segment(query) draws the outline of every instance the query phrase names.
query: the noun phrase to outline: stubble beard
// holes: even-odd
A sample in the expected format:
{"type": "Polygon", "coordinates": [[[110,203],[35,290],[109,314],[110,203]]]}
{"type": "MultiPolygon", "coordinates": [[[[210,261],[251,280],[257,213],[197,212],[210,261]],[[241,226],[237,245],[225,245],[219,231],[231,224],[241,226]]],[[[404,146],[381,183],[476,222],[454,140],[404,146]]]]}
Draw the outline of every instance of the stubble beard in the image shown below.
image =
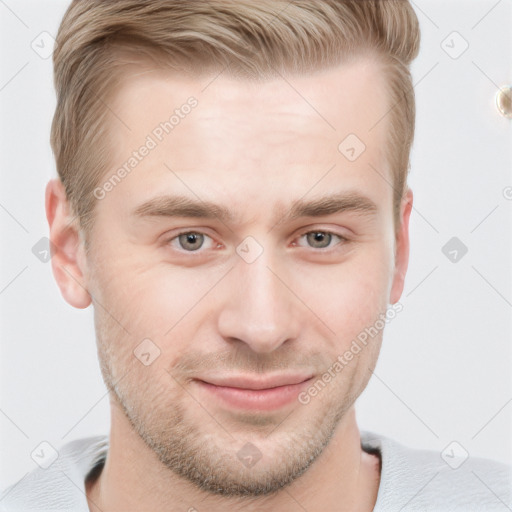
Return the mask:
{"type": "MultiPolygon", "coordinates": [[[[144,387],[131,385],[128,377],[115,381],[111,358],[99,349],[103,378],[113,400],[119,405],[134,431],[138,434],[148,448],[154,452],[163,466],[195,486],[198,490],[225,497],[252,498],[270,496],[289,485],[307,471],[327,447],[346,412],[356,399],[348,396],[333,398],[333,393],[328,389],[329,399],[322,403],[322,410],[317,408],[314,415],[307,415],[307,422],[294,420],[295,410],[279,424],[265,425],[268,434],[254,437],[250,432],[262,431],[265,423],[255,417],[253,423],[247,416],[243,423],[249,433],[242,437],[237,432],[231,433],[203,409],[205,417],[198,421],[192,421],[185,405],[178,400],[174,401],[170,393],[166,393],[167,399],[158,401],[159,396],[144,400],[144,387]],[[251,444],[261,448],[262,459],[250,468],[244,466],[237,452],[249,436],[251,444]],[[206,424],[215,426],[213,431],[207,433],[201,428],[206,424]]],[[[190,398],[190,406],[197,408],[197,404],[190,395],[184,393],[185,398],[190,398]]],[[[307,405],[300,405],[299,412],[307,405]]]]}

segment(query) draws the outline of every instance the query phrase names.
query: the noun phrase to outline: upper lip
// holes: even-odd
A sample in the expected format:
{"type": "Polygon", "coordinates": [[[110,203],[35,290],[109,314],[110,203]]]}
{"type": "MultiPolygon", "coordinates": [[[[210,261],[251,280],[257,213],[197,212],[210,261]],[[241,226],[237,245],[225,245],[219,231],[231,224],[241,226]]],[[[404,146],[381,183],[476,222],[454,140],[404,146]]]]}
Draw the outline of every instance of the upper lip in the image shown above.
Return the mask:
{"type": "Polygon", "coordinates": [[[207,376],[195,379],[217,386],[229,387],[253,390],[260,390],[289,385],[298,384],[310,379],[312,376],[311,374],[297,373],[292,374],[280,374],[260,376],[257,377],[244,375],[232,376],[223,376],[219,375],[213,376],[207,376]]]}

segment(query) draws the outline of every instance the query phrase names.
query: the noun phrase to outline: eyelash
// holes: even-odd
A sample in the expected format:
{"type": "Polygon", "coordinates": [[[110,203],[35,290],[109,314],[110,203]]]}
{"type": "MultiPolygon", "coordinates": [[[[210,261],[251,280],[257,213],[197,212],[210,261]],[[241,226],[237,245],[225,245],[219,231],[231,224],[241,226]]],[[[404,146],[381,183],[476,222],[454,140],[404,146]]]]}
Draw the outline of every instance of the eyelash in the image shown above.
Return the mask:
{"type": "MultiPolygon", "coordinates": [[[[349,242],[349,239],[337,233],[327,230],[323,230],[319,229],[317,230],[313,230],[307,231],[297,237],[300,239],[312,233],[320,233],[339,238],[339,242],[330,247],[324,248],[319,248],[309,247],[315,250],[315,252],[323,252],[327,253],[332,251],[335,246],[339,245],[343,245],[349,242]]],[[[170,238],[165,241],[165,245],[170,245],[174,240],[178,240],[181,235],[190,234],[198,234],[210,238],[213,242],[213,238],[207,234],[199,231],[187,230],[179,233],[170,238]]],[[[204,251],[200,250],[204,247],[202,245],[198,250],[192,251],[188,251],[182,248],[175,249],[179,252],[191,255],[201,255],[204,251]]]]}

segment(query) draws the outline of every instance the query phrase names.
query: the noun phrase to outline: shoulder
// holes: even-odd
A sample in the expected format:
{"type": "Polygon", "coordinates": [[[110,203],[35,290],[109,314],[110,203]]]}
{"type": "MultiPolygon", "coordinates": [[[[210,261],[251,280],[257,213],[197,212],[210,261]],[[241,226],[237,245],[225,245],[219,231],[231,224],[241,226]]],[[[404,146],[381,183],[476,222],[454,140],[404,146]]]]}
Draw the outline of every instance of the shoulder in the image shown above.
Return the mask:
{"type": "Polygon", "coordinates": [[[487,459],[471,456],[463,446],[455,441],[441,451],[423,450],[409,448],[391,439],[364,430],[361,434],[362,447],[368,451],[378,451],[382,460],[381,479],[375,512],[392,510],[413,511],[434,511],[438,512],[451,511],[477,512],[484,511],[502,511],[512,507],[512,466],[487,459]]]}
{"type": "Polygon", "coordinates": [[[71,510],[75,512],[88,511],[84,490],[84,481],[89,472],[97,465],[104,460],[108,449],[108,436],[95,436],[71,441],[59,449],[49,460],[52,464],[43,464],[25,475],[22,479],[5,489],[0,496],[0,512],[32,511],[71,510]]]}

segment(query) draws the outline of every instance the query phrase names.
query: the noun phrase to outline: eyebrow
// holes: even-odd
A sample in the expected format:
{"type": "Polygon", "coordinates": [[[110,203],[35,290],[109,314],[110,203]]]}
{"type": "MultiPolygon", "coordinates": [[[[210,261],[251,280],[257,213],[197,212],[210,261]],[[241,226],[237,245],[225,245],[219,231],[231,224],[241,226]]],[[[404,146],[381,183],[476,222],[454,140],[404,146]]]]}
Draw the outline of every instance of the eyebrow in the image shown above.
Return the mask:
{"type": "Polygon", "coordinates": [[[365,196],[355,192],[348,193],[339,193],[322,197],[308,201],[301,199],[293,202],[289,211],[283,217],[282,222],[292,221],[304,217],[317,217],[346,212],[352,212],[369,216],[378,213],[378,208],[374,201],[365,196]]]}
{"type": "MultiPolygon", "coordinates": [[[[377,213],[378,208],[374,201],[367,197],[356,192],[334,194],[310,200],[301,199],[294,201],[289,209],[278,208],[276,218],[280,218],[279,223],[292,221],[304,217],[317,217],[326,216],[338,213],[351,212],[362,215],[373,215],[377,213]]],[[[236,219],[231,211],[224,206],[208,201],[181,196],[166,195],[156,197],[145,202],[134,210],[133,214],[139,217],[183,217],[209,219],[217,219],[223,222],[232,222],[236,219]]]]}
{"type": "Polygon", "coordinates": [[[194,199],[184,196],[175,196],[168,195],[164,196],[159,196],[149,200],[138,207],[133,212],[136,216],[143,217],[157,216],[174,217],[187,217],[211,219],[219,218],[222,221],[233,221],[234,217],[227,208],[209,201],[194,199]]]}

